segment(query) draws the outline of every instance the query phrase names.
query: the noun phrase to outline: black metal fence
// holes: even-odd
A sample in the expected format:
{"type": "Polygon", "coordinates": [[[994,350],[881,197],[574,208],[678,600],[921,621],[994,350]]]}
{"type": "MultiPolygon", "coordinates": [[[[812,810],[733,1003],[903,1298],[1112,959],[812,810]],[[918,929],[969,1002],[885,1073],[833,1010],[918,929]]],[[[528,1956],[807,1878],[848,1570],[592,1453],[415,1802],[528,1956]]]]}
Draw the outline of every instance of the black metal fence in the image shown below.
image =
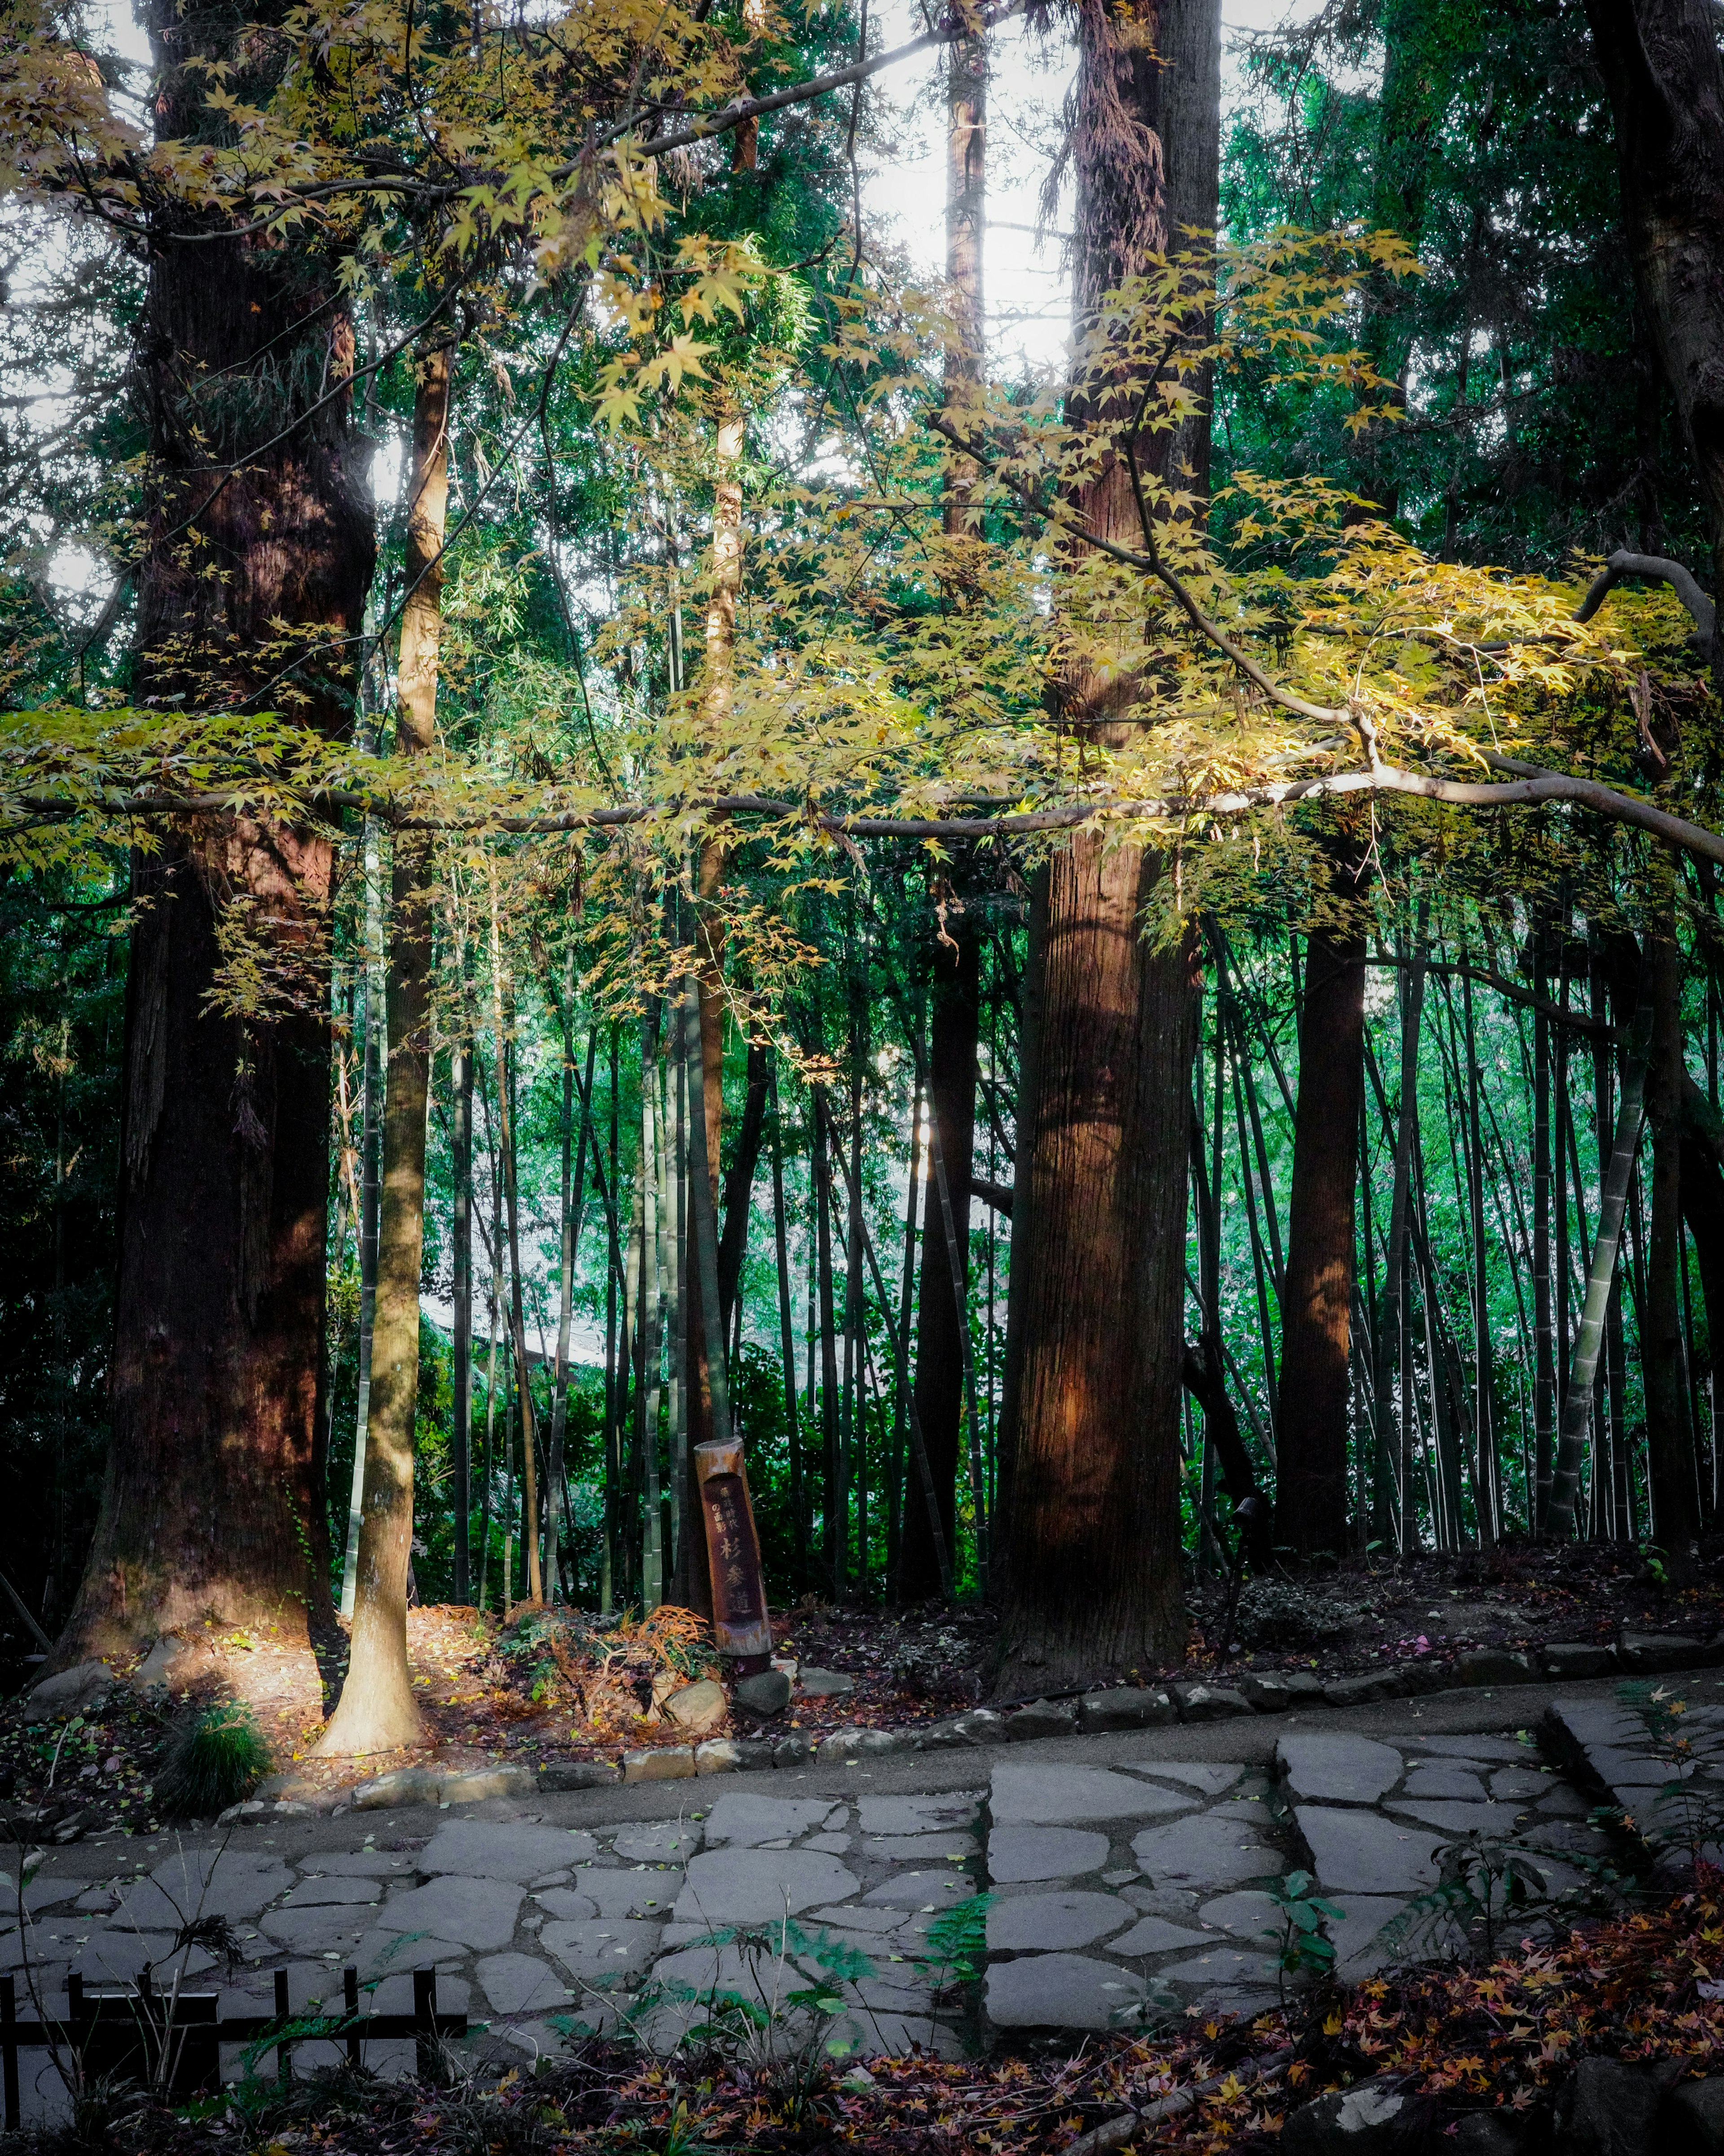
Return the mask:
{"type": "Polygon", "coordinates": [[[66,1979],[67,2007],[64,2019],[19,2019],[15,1976],[0,1973],[0,2066],[6,2129],[20,2126],[19,2052],[28,2048],[64,2051],[84,2077],[126,2076],[151,2087],[170,2102],[183,2102],[220,2087],[220,2047],[236,2044],[275,2051],[278,2078],[285,2084],[290,2076],[292,2051],[305,2043],[333,2042],[344,2046],[349,2064],[360,2066],[366,2042],[411,2037],[417,2041],[418,2071],[428,2079],[434,2072],[439,2043],[468,2034],[467,2015],[439,2011],[435,1969],[413,1969],[413,2010],[409,2014],[361,2014],[357,1970],[351,1966],[343,1970],[343,2009],[339,2014],[291,2014],[286,1971],[275,1972],[275,2011],[269,2015],[220,2016],[217,1993],[156,1990],[146,1974],[130,1991],[90,1991],[76,1973],[66,1979]]]}

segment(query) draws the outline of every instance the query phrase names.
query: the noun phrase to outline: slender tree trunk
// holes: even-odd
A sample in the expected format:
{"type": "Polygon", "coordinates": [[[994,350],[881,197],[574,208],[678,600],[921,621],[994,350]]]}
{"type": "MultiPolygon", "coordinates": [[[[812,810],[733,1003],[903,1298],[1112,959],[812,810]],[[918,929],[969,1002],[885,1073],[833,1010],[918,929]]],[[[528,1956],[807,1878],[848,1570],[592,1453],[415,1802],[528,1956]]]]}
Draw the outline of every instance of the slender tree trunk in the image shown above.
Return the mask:
{"type": "MultiPolygon", "coordinates": [[[[1682,1265],[1681,1177],[1681,1119],[1684,1070],[1680,1001],[1680,960],[1673,911],[1666,896],[1661,916],[1649,932],[1647,957],[1654,1019],[1647,1083],[1647,1108],[1653,1138],[1652,1214],[1646,1293],[1641,1306],[1641,1346],[1654,1536],[1663,1553],[1666,1576],[1679,1588],[1693,1583],[1700,1523],[1690,1430],[1683,1404],[1680,1274],[1682,1265]]],[[[1667,857],[1657,864],[1666,895],[1674,880],[1667,857]]]]}
{"type": "MultiPolygon", "coordinates": [[[[1388,1403],[1403,1363],[1403,1333],[1407,1322],[1404,1299],[1407,1275],[1408,1211],[1414,1149],[1417,1142],[1419,1051],[1426,978],[1422,962],[1429,907],[1421,901],[1416,932],[1414,961],[1401,987],[1400,1095],[1394,1132],[1390,1214],[1385,1265],[1385,1285],[1378,1345],[1377,1395],[1383,1423],[1381,1451],[1388,1452],[1388,1403]]],[[[1383,1491],[1384,1525],[1404,1552],[1410,1547],[1409,1530],[1417,1525],[1408,1482],[1413,1450],[1413,1403],[1403,1385],[1399,1404],[1399,1443],[1389,1488],[1383,1491]]]]}
{"type": "Polygon", "coordinates": [[[921,1137],[924,1099],[921,1072],[917,1070],[912,1089],[903,1254],[898,1309],[898,1331],[894,1355],[894,1419],[888,1507],[887,1580],[889,1598],[906,1600],[902,1578],[902,1556],[905,1524],[906,1415],[909,1382],[907,1357],[911,1303],[914,1292],[921,1194],[921,1137]]]}
{"type": "MultiPolygon", "coordinates": [[[[1181,1386],[1189,1073],[1193,1043],[1188,940],[1156,945],[1142,931],[1162,866],[1141,851],[1083,834],[1048,865],[1033,901],[1030,945],[1040,1024],[1034,1101],[1018,1135],[1019,1175],[1013,1201],[1015,1346],[1008,1346],[1002,1429],[1009,1470],[1007,1572],[997,1681],[1007,1691],[1181,1656],[1186,1631],[1179,1584],[1181,1386]]],[[[1072,146],[1075,191],[1075,315],[1081,331],[1095,323],[1104,295],[1142,270],[1182,224],[1214,227],[1219,137],[1219,0],[1167,0],[1126,10],[1112,0],[1086,0],[1079,17],[1080,59],[1072,146]]],[[[1111,449],[1075,505],[1087,528],[1141,543],[1129,471],[1111,449]]],[[[1075,678],[1062,685],[1062,721],[1081,736],[1111,741],[1121,685],[1075,678]]],[[[1208,491],[1206,421],[1157,446],[1173,474],[1201,501],[1208,491]]],[[[1132,383],[1119,383],[1109,412],[1068,409],[1068,420],[1116,429],[1135,407],[1132,383]]]]}
{"type": "Polygon", "coordinates": [[[641,1025],[641,1163],[636,1180],[637,1305],[640,1339],[640,1362],[637,1385],[639,1450],[642,1496],[642,1595],[649,1611],[664,1601],[664,1573],[660,1492],[661,1317],[667,1267],[663,1131],[657,1068],[659,1007],[656,1002],[641,1025]]]}
{"type": "Polygon", "coordinates": [[[820,1091],[814,1091],[813,1170],[816,1197],[820,1369],[820,1403],[824,1456],[823,1554],[834,1594],[841,1593],[848,1563],[839,1439],[839,1383],[831,1224],[831,1185],[820,1091]]]}
{"type": "Polygon", "coordinates": [[[464,1030],[454,1045],[450,1063],[454,1108],[452,1141],[452,1228],[453,1288],[452,1410],[454,1527],[454,1599],[459,1606],[471,1600],[470,1552],[472,1381],[472,1254],[471,1178],[473,1078],[473,1042],[464,1030]]]}
{"type": "Polygon", "coordinates": [[[1554,1539],[1567,1539],[1572,1534],[1583,1455],[1604,1339],[1605,1324],[1629,1183],[1638,1156],[1646,1081],[1645,1029],[1637,1017],[1634,1039],[1625,1044],[1619,1103],[1612,1149],[1601,1178],[1600,1214],[1569,1375],[1552,1482],[1548,1532],[1554,1539]]]}
{"type": "Polygon", "coordinates": [[[1464,1137],[1468,1168],[1468,1207],[1473,1261],[1471,1286],[1475,1346],[1475,1504],[1480,1546],[1492,1548],[1498,1538],[1497,1493],[1500,1465],[1497,1456],[1490,1315],[1488,1260],[1484,1204],[1485,1142],[1471,979],[1464,973],[1461,983],[1465,1045],[1466,1122],[1464,1137]]]}
{"type": "Polygon", "coordinates": [[[367,818],[362,844],[364,959],[361,978],[361,1006],[365,1018],[358,1255],[360,1273],[355,1440],[339,1611],[343,1620],[351,1620],[354,1612],[358,1553],[363,1517],[363,1492],[373,1352],[380,1191],[380,1151],[385,1085],[386,976],[380,834],[375,819],[367,818]]]}
{"type": "MultiPolygon", "coordinates": [[[[1534,1178],[1533,1262],[1535,1357],[1534,1431],[1535,1485],[1532,1506],[1533,1533],[1542,1536],[1553,1473],[1557,1398],[1552,1227],[1552,1026],[1542,1010],[1534,1014],[1533,1175],[1534,1178]]],[[[1542,999],[1546,997],[1548,979],[1547,927],[1542,909],[1536,916],[1534,930],[1534,987],[1542,999]]]]}
{"type": "MultiPolygon", "coordinates": [[[[1364,937],[1316,932],[1307,938],[1283,1324],[1278,1417],[1277,1542],[1306,1555],[1324,1551],[1339,1555],[1346,1548],[1349,1327],[1355,1270],[1355,1198],[1363,1074],[1364,937]]],[[[1349,862],[1348,881],[1357,882],[1357,865],[1349,862]]]]}
{"type": "MultiPolygon", "coordinates": [[[[535,1419],[525,1332],[523,1286],[521,1266],[514,1081],[510,1043],[511,992],[505,992],[496,883],[494,875],[490,891],[490,925],[493,1009],[500,1159],[509,1250],[511,1335],[521,1427],[523,1494],[521,1537],[526,1557],[528,1599],[536,1604],[543,1599],[537,1528],[535,1419]]],[[[505,1563],[505,1597],[512,1593],[511,1576],[505,1563]]]]}
{"type": "MultiPolygon", "coordinates": [[[[349,1666],[341,1699],[317,1749],[329,1755],[386,1751],[415,1742],[422,1728],[407,1658],[406,1614],[413,1529],[414,1440],[418,1396],[431,988],[433,847],[428,834],[397,834],[393,862],[387,1024],[389,1045],[371,1411],[366,1448],[364,1507],[349,1666]]],[[[405,757],[428,757],[434,743],[446,516],[451,351],[442,344],[420,354],[417,363],[406,562],[408,593],[402,618],[398,747],[405,757]]]]}
{"type": "MultiPolygon", "coordinates": [[[[754,1185],[764,1140],[772,1055],[765,1043],[752,1041],[748,1045],[743,1108],[730,1168],[725,1176],[718,1266],[722,1330],[728,1339],[740,1300],[742,1266],[747,1250],[754,1185]]],[[[703,1000],[703,1048],[705,1040],[705,1004],[703,1000]]]]}
{"type": "Polygon", "coordinates": [[[803,1511],[795,1353],[782,1162],[782,1127],[777,1081],[776,1062],[769,1058],[768,1069],[771,1111],[773,1217],[787,1452],[794,1541],[799,1555],[802,1537],[803,1511]]]}
{"type": "MultiPolygon", "coordinates": [[[[964,1345],[959,1329],[968,1322],[959,1306],[959,1290],[967,1297],[968,1239],[979,1026],[980,940],[961,916],[951,922],[955,948],[936,941],[931,956],[933,986],[928,1062],[930,1145],[937,1136],[948,1203],[939,1204],[931,1160],[928,1219],[922,1236],[914,1397],[938,1497],[945,1549],[956,1549],[956,1487],[964,1406],[964,1345]],[[951,1214],[952,1234],[949,1241],[943,1217],[951,1214]]],[[[912,1504],[905,1520],[899,1589],[906,1601],[922,1600],[939,1593],[939,1569],[932,1529],[924,1507],[912,1504]]]]}
{"type": "Polygon", "coordinates": [[[571,1164],[572,1095],[575,1087],[572,1036],[568,1020],[573,986],[572,962],[565,978],[563,1037],[564,1065],[558,1332],[553,1386],[552,1431],[547,1472],[551,1487],[546,1507],[553,1546],[557,1542],[553,1519],[558,1495],[562,1495],[572,1565],[573,1562],[574,1528],[563,1465],[567,1423],[574,1275],[582,1228],[588,1139],[598,1140],[591,1127],[590,1106],[598,1040],[597,1024],[588,1025],[579,1132],[571,1164]]]}

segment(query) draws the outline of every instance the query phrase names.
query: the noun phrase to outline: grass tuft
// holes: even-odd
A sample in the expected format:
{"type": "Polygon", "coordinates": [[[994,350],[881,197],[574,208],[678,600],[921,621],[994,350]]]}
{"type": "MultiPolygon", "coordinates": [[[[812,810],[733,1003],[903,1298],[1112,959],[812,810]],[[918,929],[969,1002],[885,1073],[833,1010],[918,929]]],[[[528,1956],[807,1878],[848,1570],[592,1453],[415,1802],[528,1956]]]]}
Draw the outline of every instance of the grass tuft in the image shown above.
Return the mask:
{"type": "Polygon", "coordinates": [[[183,1719],[171,1734],[155,1784],[156,1803],[162,1817],[187,1817],[215,1815],[250,1795],[271,1765],[268,1748],[249,1709],[240,1702],[228,1702],[202,1710],[183,1719]]]}

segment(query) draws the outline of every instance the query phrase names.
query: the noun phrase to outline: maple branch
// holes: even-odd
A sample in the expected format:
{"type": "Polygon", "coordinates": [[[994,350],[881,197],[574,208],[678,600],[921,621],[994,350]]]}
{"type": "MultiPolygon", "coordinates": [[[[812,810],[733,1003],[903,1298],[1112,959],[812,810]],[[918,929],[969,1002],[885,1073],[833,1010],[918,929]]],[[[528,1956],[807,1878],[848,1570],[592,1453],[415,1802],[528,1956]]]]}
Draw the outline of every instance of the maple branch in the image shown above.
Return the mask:
{"type": "MultiPolygon", "coordinates": [[[[1724,865],[1724,835],[1680,819],[1644,801],[1591,781],[1487,756],[1487,762],[1525,774],[1502,783],[1451,779],[1384,764],[1211,793],[1078,802],[1046,808],[978,816],[913,817],[831,812],[814,805],[747,793],[541,813],[419,814],[382,795],[345,789],[309,789],[302,814],[353,808],[400,830],[547,836],[677,820],[691,815],[759,816],[788,824],[800,823],[836,839],[1009,839],[1076,829],[1103,817],[1185,820],[1237,817],[1262,808],[1358,793],[1398,793],[1463,806],[1497,808],[1566,801],[1631,824],[1686,852],[1724,865]]],[[[102,814],[146,819],[208,814],[242,816],[253,813],[232,793],[176,795],[151,792],[81,803],[36,794],[13,797],[16,810],[38,821],[102,814]]]]}

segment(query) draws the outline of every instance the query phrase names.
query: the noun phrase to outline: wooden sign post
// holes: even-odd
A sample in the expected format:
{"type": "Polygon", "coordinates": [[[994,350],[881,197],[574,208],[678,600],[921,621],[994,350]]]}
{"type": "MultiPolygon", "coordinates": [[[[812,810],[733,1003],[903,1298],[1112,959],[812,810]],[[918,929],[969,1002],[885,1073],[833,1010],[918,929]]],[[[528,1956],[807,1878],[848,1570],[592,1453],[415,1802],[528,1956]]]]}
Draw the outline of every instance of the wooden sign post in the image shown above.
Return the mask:
{"type": "Polygon", "coordinates": [[[695,1455],[712,1583],[715,1640],[721,1656],[734,1664],[747,1664],[737,1675],[769,1667],[772,1648],[757,1537],[741,1446],[735,1442],[710,1442],[695,1446],[695,1455]]]}

